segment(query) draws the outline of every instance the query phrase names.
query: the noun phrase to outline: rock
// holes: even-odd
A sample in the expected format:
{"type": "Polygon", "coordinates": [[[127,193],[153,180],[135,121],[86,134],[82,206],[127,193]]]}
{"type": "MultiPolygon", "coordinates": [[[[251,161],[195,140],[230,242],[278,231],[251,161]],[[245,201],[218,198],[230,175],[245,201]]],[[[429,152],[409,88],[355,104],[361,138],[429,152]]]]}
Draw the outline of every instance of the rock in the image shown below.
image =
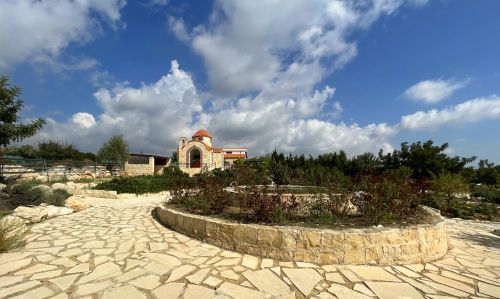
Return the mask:
{"type": "Polygon", "coordinates": [[[68,191],[68,186],[66,184],[60,183],[55,183],[51,185],[51,187],[53,190],[60,189],[68,191]]]}
{"type": "Polygon", "coordinates": [[[13,211],[12,216],[21,218],[21,219],[25,220],[29,223],[37,223],[42,221],[46,219],[48,219],[48,215],[47,210],[43,207],[33,207],[19,206],[13,211]]]}
{"type": "Polygon", "coordinates": [[[57,216],[65,215],[73,213],[72,209],[64,207],[60,207],[49,205],[41,205],[39,206],[31,207],[21,206],[17,207],[13,212],[11,216],[20,218],[24,220],[28,223],[37,223],[47,219],[56,217],[57,216]]]}
{"type": "Polygon", "coordinates": [[[72,196],[67,199],[66,198],[65,205],[66,207],[71,209],[76,212],[84,210],[88,208],[89,206],[88,204],[81,199],[80,199],[76,197],[72,196]]]}
{"type": "Polygon", "coordinates": [[[65,207],[59,207],[50,205],[46,207],[47,215],[49,219],[52,218],[59,216],[65,215],[73,213],[73,210],[69,208],[65,207]]]}
{"type": "Polygon", "coordinates": [[[0,191],[2,191],[6,189],[7,187],[7,185],[5,184],[0,184],[0,191]]]}

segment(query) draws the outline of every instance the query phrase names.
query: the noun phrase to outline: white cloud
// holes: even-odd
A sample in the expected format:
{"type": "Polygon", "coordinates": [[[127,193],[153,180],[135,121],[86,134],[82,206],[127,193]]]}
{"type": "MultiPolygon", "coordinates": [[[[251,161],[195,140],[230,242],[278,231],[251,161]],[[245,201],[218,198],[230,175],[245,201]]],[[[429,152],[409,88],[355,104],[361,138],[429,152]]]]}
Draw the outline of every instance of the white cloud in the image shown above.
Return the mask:
{"type": "Polygon", "coordinates": [[[79,112],[79,113],[74,114],[71,119],[72,123],[75,124],[81,128],[86,129],[88,129],[94,126],[96,122],[94,117],[91,114],[83,112],[79,112]]]}
{"type": "Polygon", "coordinates": [[[104,112],[97,116],[82,112],[76,113],[67,122],[57,122],[50,118],[43,130],[27,142],[53,139],[73,143],[83,150],[95,151],[106,140],[114,134],[123,133],[126,137],[132,150],[167,154],[176,149],[177,141],[181,136],[189,136],[202,126],[207,129],[214,135],[214,143],[219,146],[248,146],[252,155],[265,154],[276,148],[287,152],[315,154],[343,149],[353,154],[381,149],[391,149],[387,139],[395,134],[395,129],[385,124],[372,124],[367,126],[336,124],[314,118],[334,93],[334,89],[327,86],[322,90],[294,97],[280,97],[268,98],[261,94],[254,97],[243,97],[215,110],[203,108],[190,74],[178,68],[177,62],[173,60],[170,73],[153,84],[145,84],[136,88],[117,84],[113,89],[101,88],[95,93],[95,97],[104,112]]]}
{"type": "Polygon", "coordinates": [[[109,72],[109,71],[105,70],[103,71],[95,70],[90,73],[89,78],[90,83],[95,87],[108,87],[110,86],[116,81],[114,75],[109,72]]]}
{"type": "Polygon", "coordinates": [[[469,80],[457,81],[452,79],[448,80],[436,79],[438,80],[427,80],[421,81],[410,87],[403,94],[408,98],[417,101],[421,101],[428,104],[432,104],[440,102],[446,99],[452,95],[455,91],[464,87],[469,83],[469,80]]]}
{"type": "Polygon", "coordinates": [[[189,136],[202,126],[214,135],[214,144],[221,146],[248,146],[251,155],[265,154],[275,148],[286,152],[314,154],[345,149],[350,155],[366,151],[391,150],[388,140],[396,133],[397,128],[384,123],[367,125],[336,123],[327,121],[343,112],[341,104],[333,101],[335,90],[332,86],[319,86],[325,75],[335,69],[342,67],[357,55],[356,41],[349,40],[353,31],[366,28],[383,15],[390,15],[406,3],[418,4],[423,1],[385,0],[341,1],[312,0],[308,1],[240,1],[218,0],[207,24],[187,30],[182,20],[173,18],[169,20],[171,30],[181,39],[187,41],[194,50],[202,56],[213,89],[203,93],[203,102],[190,75],[179,68],[177,62],[173,61],[170,73],[153,83],[135,87],[120,83],[113,88],[101,88],[94,94],[103,112],[95,117],[95,125],[81,128],[83,124],[91,124],[81,119],[58,123],[51,119],[38,138],[57,138],[73,142],[87,150],[95,150],[111,135],[121,133],[125,135],[132,150],[165,154],[176,149],[178,137],[189,136]]]}
{"type": "Polygon", "coordinates": [[[452,107],[440,110],[419,111],[410,115],[406,115],[401,118],[401,129],[418,130],[433,129],[445,125],[453,125],[469,123],[487,119],[500,119],[500,97],[494,96],[485,98],[478,98],[467,101],[452,107]]]}
{"type": "Polygon", "coordinates": [[[144,84],[139,87],[135,88],[118,84],[113,89],[101,88],[94,95],[103,112],[95,117],[88,113],[81,112],[74,115],[66,122],[58,122],[49,118],[47,124],[40,133],[31,138],[28,142],[35,142],[42,140],[53,139],[73,143],[85,150],[96,151],[101,144],[114,134],[124,134],[133,150],[146,152],[151,151],[163,154],[170,154],[169,150],[174,148],[180,135],[190,135],[197,127],[192,125],[195,114],[201,112],[202,108],[197,92],[190,75],[179,69],[177,61],[172,61],[170,72],[153,84],[144,84]]]}
{"type": "Polygon", "coordinates": [[[381,16],[393,14],[398,8],[407,3],[421,5],[426,1],[382,0],[368,0],[360,1],[322,0],[300,1],[289,0],[275,1],[242,1],[218,0],[208,24],[199,26],[193,29],[192,48],[203,57],[211,84],[215,92],[222,95],[237,95],[243,92],[253,92],[273,88],[275,83],[285,81],[284,77],[292,76],[299,82],[306,82],[308,90],[320,82],[325,72],[334,70],[342,67],[356,56],[357,52],[356,42],[349,39],[353,31],[367,28],[381,16]]]}
{"type": "Polygon", "coordinates": [[[188,33],[185,25],[182,19],[177,18],[172,16],[167,16],[167,21],[170,31],[180,40],[184,42],[188,42],[190,39],[189,33],[188,33]]]}
{"type": "MultiPolygon", "coordinates": [[[[120,24],[120,10],[125,4],[125,0],[112,0],[108,1],[94,0],[78,0],[74,1],[62,0],[53,1],[49,0],[20,0],[16,1],[6,0],[0,2],[0,19],[3,23],[0,27],[0,68],[8,68],[20,62],[29,61],[51,61],[57,58],[64,49],[72,43],[79,43],[83,44],[95,38],[101,30],[101,19],[113,28],[120,24]]],[[[77,67],[85,67],[85,65],[77,65],[77,67]]],[[[89,62],[84,59],[83,63],[89,62]]]]}
{"type": "Polygon", "coordinates": [[[150,0],[146,2],[148,4],[146,5],[155,6],[166,6],[169,2],[169,0],[150,0]]]}

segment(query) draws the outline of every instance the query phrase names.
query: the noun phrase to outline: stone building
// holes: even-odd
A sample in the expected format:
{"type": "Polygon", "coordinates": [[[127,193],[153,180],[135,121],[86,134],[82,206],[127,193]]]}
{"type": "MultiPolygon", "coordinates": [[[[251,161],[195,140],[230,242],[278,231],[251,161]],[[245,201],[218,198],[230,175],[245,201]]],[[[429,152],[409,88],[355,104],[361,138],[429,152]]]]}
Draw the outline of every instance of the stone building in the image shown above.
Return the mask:
{"type": "Polygon", "coordinates": [[[131,153],[128,160],[125,164],[125,175],[129,176],[142,175],[146,175],[161,174],[164,168],[170,164],[170,160],[168,157],[156,155],[149,154],[135,153],[131,153]]]}
{"type": "Polygon", "coordinates": [[[179,167],[183,172],[187,173],[191,176],[206,171],[210,171],[217,168],[222,169],[230,168],[236,160],[247,158],[247,148],[231,148],[213,147],[212,142],[212,136],[205,130],[201,129],[192,136],[191,140],[185,137],[179,138],[178,153],[178,161],[179,167]]]}

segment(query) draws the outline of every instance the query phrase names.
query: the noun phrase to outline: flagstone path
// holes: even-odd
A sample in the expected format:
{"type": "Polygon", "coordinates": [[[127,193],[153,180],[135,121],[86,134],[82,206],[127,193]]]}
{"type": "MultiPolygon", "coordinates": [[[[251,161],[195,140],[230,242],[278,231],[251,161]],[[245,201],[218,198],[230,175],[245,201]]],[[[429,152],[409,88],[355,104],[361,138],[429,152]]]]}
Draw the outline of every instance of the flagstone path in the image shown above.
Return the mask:
{"type": "Polygon", "coordinates": [[[319,266],[307,263],[296,263],[265,259],[224,250],[187,237],[163,227],[152,217],[152,210],[162,201],[158,198],[149,200],[88,199],[93,206],[84,211],[56,218],[32,226],[28,242],[25,247],[15,252],[0,254],[0,298],[197,298],[341,298],[429,298],[438,299],[462,297],[473,298],[500,298],[500,238],[490,232],[494,229],[500,229],[500,223],[491,223],[457,220],[449,220],[450,250],[445,257],[432,263],[397,266],[361,266],[335,265],[319,266]]]}

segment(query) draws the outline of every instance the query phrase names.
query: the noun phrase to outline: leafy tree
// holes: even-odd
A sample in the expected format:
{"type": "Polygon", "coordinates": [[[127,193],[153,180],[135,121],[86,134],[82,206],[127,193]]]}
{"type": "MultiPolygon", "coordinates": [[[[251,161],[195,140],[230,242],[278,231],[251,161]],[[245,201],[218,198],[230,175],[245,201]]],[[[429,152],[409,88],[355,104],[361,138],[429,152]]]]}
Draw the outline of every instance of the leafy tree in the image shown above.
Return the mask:
{"type": "Polygon", "coordinates": [[[128,145],[123,136],[124,135],[116,135],[111,137],[108,141],[104,143],[98,152],[97,156],[100,161],[108,165],[110,171],[112,174],[117,164],[121,164],[128,160],[129,154],[128,149],[128,145]]]}
{"type": "Polygon", "coordinates": [[[50,160],[75,160],[79,161],[84,160],[95,160],[95,155],[92,153],[87,153],[81,152],[72,144],[66,144],[54,141],[48,141],[46,142],[42,142],[38,144],[38,149],[37,154],[36,152],[37,157],[50,160]]]}
{"type": "Polygon", "coordinates": [[[14,141],[18,142],[26,138],[34,135],[37,131],[41,129],[45,122],[44,120],[39,118],[27,124],[18,123],[19,118],[18,114],[23,106],[23,102],[19,97],[21,93],[21,88],[17,86],[10,86],[8,83],[9,77],[0,74],[0,147],[6,147],[10,142],[14,141]]]}
{"type": "Polygon", "coordinates": [[[349,174],[354,176],[356,175],[360,175],[373,173],[380,168],[381,164],[377,156],[372,153],[365,153],[354,157],[349,161],[349,165],[348,170],[349,174]]]}
{"type": "Polygon", "coordinates": [[[451,209],[452,203],[455,198],[461,193],[469,192],[469,185],[465,181],[461,175],[452,173],[442,173],[433,179],[431,187],[436,197],[445,201],[448,209],[451,209]]]}
{"type": "Polygon", "coordinates": [[[75,148],[74,144],[66,144],[54,141],[47,141],[45,142],[40,142],[36,147],[32,145],[24,145],[17,147],[8,147],[4,152],[8,154],[20,156],[29,159],[40,158],[48,160],[69,160],[78,161],[89,160],[94,161],[96,157],[94,153],[88,152],[82,152],[75,148]]]}
{"type": "Polygon", "coordinates": [[[495,166],[494,163],[489,163],[488,160],[480,160],[478,165],[479,167],[476,172],[477,174],[476,183],[483,183],[489,185],[495,185],[499,183],[500,181],[500,168],[499,166],[495,166]]]}
{"type": "Polygon", "coordinates": [[[403,166],[411,168],[413,173],[413,178],[418,180],[431,178],[434,176],[444,172],[459,173],[465,169],[465,165],[475,160],[475,157],[466,158],[455,156],[457,157],[450,157],[444,152],[448,147],[447,143],[437,146],[434,145],[432,139],[423,143],[419,142],[413,143],[410,145],[406,142],[401,144],[401,148],[385,155],[381,152],[379,152],[379,158],[381,161],[385,170],[396,169],[403,166]]]}

